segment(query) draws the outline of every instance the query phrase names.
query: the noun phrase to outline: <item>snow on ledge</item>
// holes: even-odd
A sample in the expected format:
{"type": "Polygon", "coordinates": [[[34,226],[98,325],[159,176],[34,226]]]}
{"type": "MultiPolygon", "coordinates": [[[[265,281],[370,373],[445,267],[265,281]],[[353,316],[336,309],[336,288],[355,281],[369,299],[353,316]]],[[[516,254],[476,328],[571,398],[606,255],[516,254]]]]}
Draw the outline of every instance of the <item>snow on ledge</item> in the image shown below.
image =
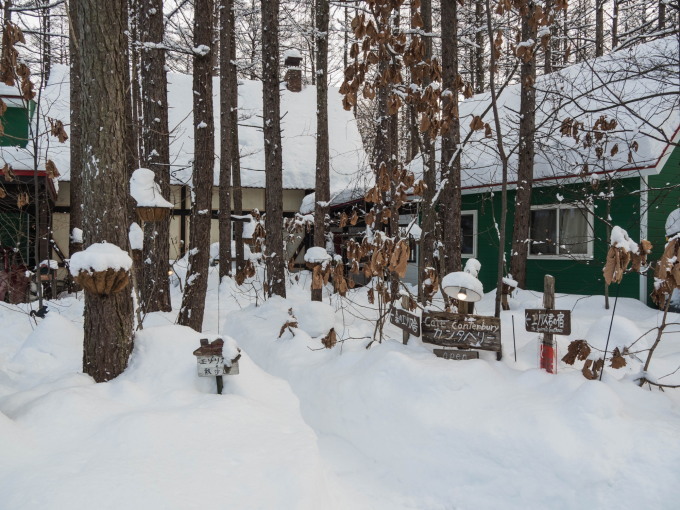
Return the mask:
{"type": "Polygon", "coordinates": [[[129,270],[132,265],[132,260],[128,254],[117,246],[106,242],[92,244],[87,249],[73,254],[70,260],[70,272],[72,276],[77,276],[81,270],[89,273],[96,272],[105,271],[110,268],[116,270],[122,269],[129,270]]]}
{"type": "Polygon", "coordinates": [[[139,168],[133,172],[130,181],[130,194],[136,201],[138,207],[150,207],[173,208],[173,204],[166,200],[161,193],[160,186],[155,181],[155,173],[149,169],[143,168],[139,168]]]}
{"type": "Polygon", "coordinates": [[[331,260],[331,257],[328,253],[325,248],[319,247],[312,247],[305,252],[304,258],[305,262],[316,264],[326,262],[331,260]]]}

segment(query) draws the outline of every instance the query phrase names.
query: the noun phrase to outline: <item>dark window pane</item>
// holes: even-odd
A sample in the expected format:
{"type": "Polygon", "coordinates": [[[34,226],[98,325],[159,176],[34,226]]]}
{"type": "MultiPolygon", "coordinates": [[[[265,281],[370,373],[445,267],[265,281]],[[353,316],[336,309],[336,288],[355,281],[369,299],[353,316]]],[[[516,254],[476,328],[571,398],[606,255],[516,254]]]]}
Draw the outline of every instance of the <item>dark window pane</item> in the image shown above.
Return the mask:
{"type": "Polygon", "coordinates": [[[464,214],[461,216],[462,238],[462,255],[474,255],[474,216],[471,214],[464,214]]]}
{"type": "Polygon", "coordinates": [[[557,210],[553,209],[540,209],[531,211],[531,219],[530,236],[531,240],[530,250],[530,254],[535,255],[552,255],[556,254],[557,229],[557,210]]]}

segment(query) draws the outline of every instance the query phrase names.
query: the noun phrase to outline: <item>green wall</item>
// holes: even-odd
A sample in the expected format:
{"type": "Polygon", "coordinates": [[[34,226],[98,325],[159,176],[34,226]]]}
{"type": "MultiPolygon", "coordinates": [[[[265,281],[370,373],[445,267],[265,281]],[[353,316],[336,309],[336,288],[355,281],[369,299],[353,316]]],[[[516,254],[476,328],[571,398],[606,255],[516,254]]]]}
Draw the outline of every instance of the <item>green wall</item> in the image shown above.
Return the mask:
{"type": "MultiPolygon", "coordinates": [[[[606,195],[609,189],[608,182],[600,182],[596,190],[589,182],[576,184],[540,187],[534,187],[532,205],[559,204],[558,194],[563,197],[563,203],[592,199],[594,210],[594,251],[592,260],[548,259],[527,261],[527,289],[542,291],[544,274],[552,274],[556,279],[556,292],[590,295],[604,293],[604,284],[602,272],[608,248],[607,224],[600,219],[608,216],[606,195]]],[[[487,293],[496,285],[497,266],[498,235],[495,223],[500,223],[501,207],[501,191],[463,195],[462,210],[476,209],[478,213],[477,257],[483,266],[479,276],[487,293]]],[[[640,178],[629,178],[612,182],[611,223],[627,230],[634,241],[639,239],[639,194],[630,194],[640,189],[640,178]]],[[[639,276],[627,274],[622,283],[618,295],[639,298],[639,276]]],[[[508,190],[506,261],[510,250],[515,195],[514,190],[508,190]]],[[[612,297],[616,292],[615,284],[610,290],[612,297]]]]}
{"type": "MultiPolygon", "coordinates": [[[[653,245],[652,258],[657,259],[662,254],[665,243],[665,223],[669,214],[680,206],[680,146],[676,146],[661,172],[657,175],[649,176],[647,180],[649,188],[648,199],[648,239],[653,245]]],[[[648,294],[653,290],[653,279],[650,275],[648,279],[648,294]]]]}
{"type": "Polygon", "coordinates": [[[4,136],[0,137],[0,146],[19,146],[25,149],[28,139],[28,121],[25,108],[13,107],[8,107],[4,115],[0,118],[4,128],[4,136]]]}

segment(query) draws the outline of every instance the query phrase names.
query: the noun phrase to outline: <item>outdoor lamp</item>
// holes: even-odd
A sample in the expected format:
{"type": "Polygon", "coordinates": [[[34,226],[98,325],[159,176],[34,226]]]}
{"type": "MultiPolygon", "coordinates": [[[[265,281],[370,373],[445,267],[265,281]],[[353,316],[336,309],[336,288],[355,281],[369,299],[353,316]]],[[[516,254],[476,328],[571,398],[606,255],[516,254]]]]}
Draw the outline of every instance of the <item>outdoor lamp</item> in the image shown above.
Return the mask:
{"type": "Polygon", "coordinates": [[[464,271],[448,273],[442,280],[441,285],[442,289],[449,297],[454,298],[460,301],[469,302],[476,302],[481,300],[484,294],[482,282],[471,274],[464,271]]]}

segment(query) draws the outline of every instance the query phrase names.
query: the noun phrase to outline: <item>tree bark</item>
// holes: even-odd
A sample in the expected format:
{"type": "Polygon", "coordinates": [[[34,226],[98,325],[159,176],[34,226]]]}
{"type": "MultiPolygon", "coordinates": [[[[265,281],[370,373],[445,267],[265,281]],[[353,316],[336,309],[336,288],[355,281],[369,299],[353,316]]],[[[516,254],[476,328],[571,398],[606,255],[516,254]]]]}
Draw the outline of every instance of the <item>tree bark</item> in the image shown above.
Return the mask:
{"type": "Polygon", "coordinates": [[[475,92],[480,93],[484,92],[484,49],[483,12],[483,0],[475,0],[475,24],[476,28],[475,41],[476,47],[474,52],[475,54],[475,73],[476,77],[475,82],[475,92]]]}
{"type": "MultiPolygon", "coordinates": [[[[329,0],[316,0],[315,11],[316,15],[315,24],[316,59],[317,123],[316,152],[316,171],[314,233],[314,245],[318,247],[325,247],[325,220],[329,210],[330,192],[329,157],[328,101],[328,74],[327,70],[328,50],[329,0]]],[[[322,289],[312,289],[312,300],[322,301],[322,289]]]]}
{"type": "Polygon", "coordinates": [[[194,38],[193,77],[194,164],[193,173],[193,193],[194,197],[190,222],[190,248],[186,283],[181,307],[177,320],[179,324],[191,327],[197,331],[202,331],[203,320],[208,279],[213,180],[214,176],[214,129],[212,83],[212,59],[210,50],[213,31],[213,0],[196,0],[194,18],[194,38]]]}
{"type": "MultiPolygon", "coordinates": [[[[422,233],[420,243],[419,280],[419,296],[421,303],[423,299],[423,291],[424,271],[430,267],[434,267],[434,246],[436,239],[435,231],[437,215],[433,202],[435,195],[437,183],[435,150],[434,143],[427,132],[423,136],[423,156],[424,180],[426,187],[423,196],[422,219],[422,233]]],[[[423,0],[421,4],[421,15],[423,22],[423,31],[427,34],[432,34],[432,0],[423,0]]],[[[427,35],[422,38],[425,45],[425,59],[432,59],[432,37],[427,35]]]]}
{"type": "Polygon", "coordinates": [[[231,62],[234,25],[233,0],[220,0],[220,147],[220,176],[219,199],[219,270],[220,282],[224,276],[231,276],[232,272],[231,236],[232,230],[231,221],[232,169],[233,151],[239,148],[233,146],[232,123],[233,119],[232,111],[235,107],[232,103],[234,97],[230,89],[234,81],[231,76],[236,71],[234,66],[231,62]]]}
{"type": "Polygon", "coordinates": [[[455,82],[458,72],[458,6],[456,0],[442,0],[441,10],[442,22],[442,86],[446,94],[444,100],[445,108],[449,108],[446,103],[455,102],[451,110],[455,112],[450,124],[450,130],[442,136],[441,163],[442,179],[446,179],[441,195],[440,221],[443,227],[443,248],[442,252],[445,272],[461,271],[461,253],[462,239],[460,205],[461,207],[461,164],[458,149],[460,142],[460,135],[458,113],[458,92],[455,82]]]}
{"type": "Polygon", "coordinates": [[[77,19],[77,2],[71,1],[68,5],[70,22],[69,52],[71,56],[70,67],[70,107],[71,111],[70,120],[70,207],[69,230],[69,257],[82,249],[82,240],[74,243],[73,229],[83,230],[82,193],[82,152],[80,118],[81,84],[78,28],[77,19]]]}
{"type": "MultiPolygon", "coordinates": [[[[90,244],[106,241],[127,250],[128,245],[126,208],[120,206],[126,203],[128,195],[128,174],[126,166],[126,153],[125,76],[128,71],[125,67],[126,40],[124,34],[123,20],[127,13],[124,0],[101,2],[97,0],[78,0],[76,8],[75,24],[79,50],[78,54],[81,81],[87,88],[80,96],[82,150],[79,156],[83,162],[83,199],[85,243],[90,244]]],[[[129,288],[109,296],[85,293],[83,370],[98,382],[110,380],[123,373],[133,346],[132,327],[132,300],[129,288]]]]}
{"type": "Polygon", "coordinates": [[[602,56],[604,53],[604,0],[596,0],[596,19],[595,42],[596,56],[602,56]]]}
{"type": "MultiPolygon", "coordinates": [[[[163,46],[164,30],[162,0],[141,0],[138,5],[141,49],[141,78],[143,121],[142,133],[143,165],[153,171],[163,197],[167,199],[170,194],[170,170],[167,86],[167,73],[165,67],[165,50],[163,46]]],[[[172,311],[168,277],[169,233],[170,218],[158,222],[144,224],[144,249],[141,293],[142,305],[145,312],[172,311]]]]}
{"type": "Polygon", "coordinates": [[[266,283],[268,295],[286,296],[285,279],[284,251],[282,231],[283,221],[282,159],[281,144],[280,113],[278,16],[279,10],[279,0],[262,1],[262,40],[263,80],[263,120],[266,188],[265,193],[266,229],[266,250],[265,254],[267,274],[266,283]]]}
{"type": "MultiPolygon", "coordinates": [[[[526,265],[528,253],[528,244],[530,224],[531,202],[535,150],[534,146],[535,116],[536,102],[534,84],[536,76],[536,58],[535,53],[536,45],[531,48],[531,55],[527,58],[523,58],[520,70],[521,87],[520,92],[520,111],[517,186],[516,192],[511,255],[511,274],[521,288],[525,288],[526,276],[526,265]]],[[[529,22],[535,11],[535,4],[531,3],[528,9],[528,13],[522,17],[522,41],[536,40],[537,26],[529,22]]]]}

